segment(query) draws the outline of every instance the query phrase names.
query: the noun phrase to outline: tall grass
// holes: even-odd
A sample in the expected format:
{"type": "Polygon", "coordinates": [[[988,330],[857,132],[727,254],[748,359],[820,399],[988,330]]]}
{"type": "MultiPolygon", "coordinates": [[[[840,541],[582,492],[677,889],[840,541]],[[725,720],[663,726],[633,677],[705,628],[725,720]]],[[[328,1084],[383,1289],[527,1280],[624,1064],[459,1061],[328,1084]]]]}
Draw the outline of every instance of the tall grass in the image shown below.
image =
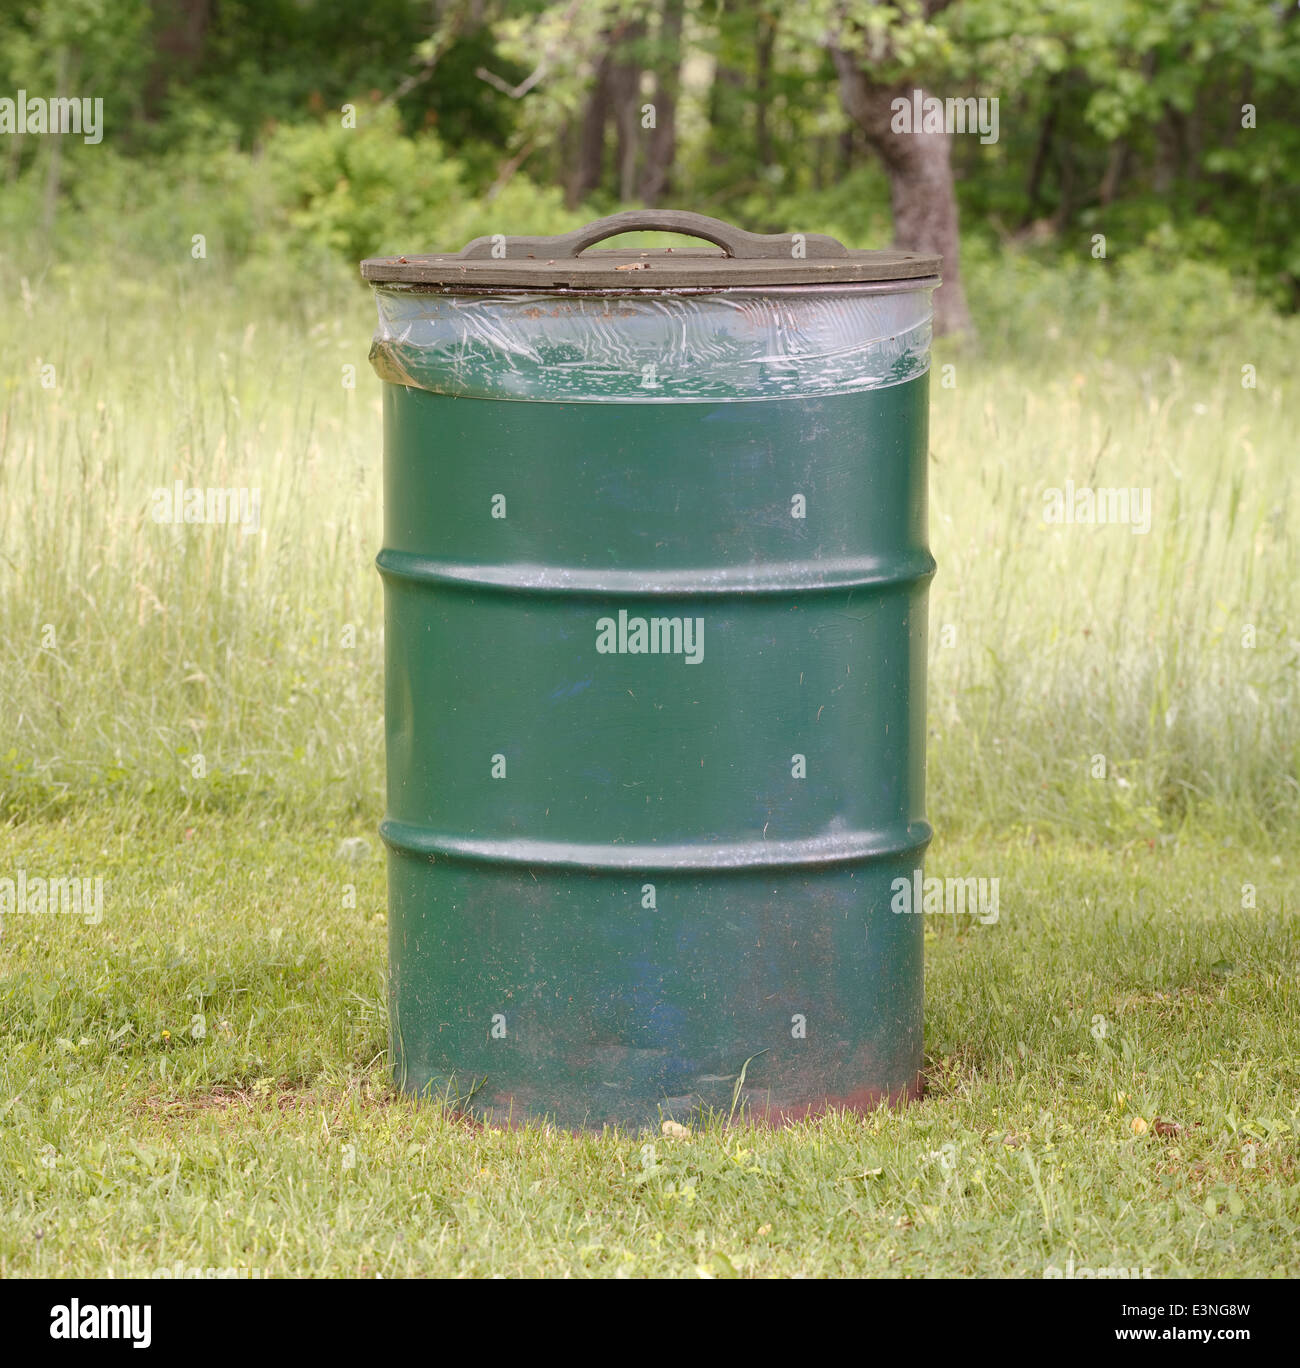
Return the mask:
{"type": "Polygon", "coordinates": [[[232,800],[323,806],[331,812],[376,804],[382,775],[381,595],[371,560],[379,540],[379,396],[365,363],[369,322],[365,296],[336,285],[329,305],[309,299],[301,309],[201,278],[200,269],[128,278],[56,268],[42,281],[24,281],[0,353],[5,396],[0,416],[0,544],[4,549],[0,610],[3,801],[12,809],[48,808],[89,796],[149,794],[154,800],[208,805],[232,800]],[[180,481],[187,487],[256,487],[261,495],[260,529],[155,523],[153,491],[180,481]],[[39,365],[55,365],[55,386],[42,388],[39,365]],[[343,385],[347,365],[355,367],[356,388],[343,385]]]}
{"type": "MultiPolygon", "coordinates": [[[[18,820],[89,802],[242,807],[267,815],[309,810],[328,820],[377,817],[382,793],[381,592],[371,561],[380,539],[380,390],[366,363],[372,306],[341,266],[335,277],[288,284],[266,273],[221,274],[207,262],[147,269],[57,265],[36,277],[0,260],[7,309],[0,337],[0,810],[18,820]],[[186,485],[259,488],[261,530],[154,523],[152,491],[180,480],[186,485]]],[[[1012,257],[970,262],[982,342],[963,351],[939,348],[933,380],[931,538],[941,568],[931,594],[930,812],[941,832],[1019,827],[1112,840],[1155,837],[1189,822],[1248,840],[1294,828],[1300,809],[1296,607],[1300,585],[1293,358],[1300,329],[1226,293],[1217,274],[1087,267],[1051,273],[1012,257]],[[1066,484],[1150,489],[1151,530],[1044,523],[1044,490],[1066,484]],[[1255,366],[1257,387],[1242,388],[1242,366],[1255,366]]]]}
{"type": "Polygon", "coordinates": [[[1166,834],[1190,819],[1250,837],[1293,826],[1300,808],[1300,720],[1296,710],[1300,544],[1296,526],[1297,437],[1294,382],[1287,362],[1300,328],[1215,289],[1214,276],[1197,268],[1103,272],[1095,265],[1052,277],[1012,259],[980,279],[987,350],[937,358],[955,364],[955,389],[933,389],[932,536],[940,566],[931,597],[931,689],[933,805],[940,822],[981,827],[1017,825],[1113,838],[1166,834]],[[1150,527],[1049,523],[1044,493],[1076,486],[1150,490],[1150,527]]]}

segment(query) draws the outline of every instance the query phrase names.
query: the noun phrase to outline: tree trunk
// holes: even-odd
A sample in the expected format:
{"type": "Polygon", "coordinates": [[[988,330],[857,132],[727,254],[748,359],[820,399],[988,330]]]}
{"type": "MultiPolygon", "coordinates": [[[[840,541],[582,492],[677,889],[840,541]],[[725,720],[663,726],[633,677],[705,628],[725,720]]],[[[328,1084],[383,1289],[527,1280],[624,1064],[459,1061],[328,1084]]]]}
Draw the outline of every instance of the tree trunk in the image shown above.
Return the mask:
{"type": "MultiPolygon", "coordinates": [[[[49,148],[41,224],[42,235],[47,238],[52,234],[57,209],[61,178],[61,160],[62,136],[54,135],[47,139],[49,148]]],[[[56,60],[56,93],[59,98],[65,98],[68,81],[68,53],[66,48],[61,46],[58,50],[56,60]]]]}
{"type": "Polygon", "coordinates": [[[16,181],[21,165],[21,157],[24,135],[18,132],[10,135],[9,152],[6,174],[6,184],[11,185],[16,181]]]}
{"type": "Polygon", "coordinates": [[[737,0],[715,0],[714,67],[709,91],[707,116],[710,132],[708,159],[713,167],[729,166],[734,148],[734,116],[737,105],[744,99],[748,84],[744,72],[727,64],[726,59],[734,50],[733,31],[743,18],[738,13],[737,0]]]}
{"type": "Polygon", "coordinates": [[[617,138],[618,190],[620,201],[630,202],[636,195],[641,133],[640,63],[636,58],[636,48],[644,34],[644,25],[638,21],[625,27],[610,59],[609,82],[617,138]]]}
{"type": "Polygon", "coordinates": [[[151,0],[154,55],[144,84],[143,103],[146,118],[153,120],[160,115],[170,81],[174,78],[183,79],[192,74],[201,59],[210,19],[210,0],[151,0]]]}
{"type": "Polygon", "coordinates": [[[755,102],[755,140],[758,164],[761,168],[769,166],[773,160],[768,120],[772,64],[778,21],[777,14],[760,9],[757,16],[755,102]]]}
{"type": "Polygon", "coordinates": [[[1106,207],[1113,203],[1117,195],[1125,173],[1128,159],[1128,146],[1126,138],[1120,137],[1111,144],[1106,168],[1099,190],[1099,202],[1102,207],[1106,207]]]}
{"type": "Polygon", "coordinates": [[[685,4],[683,0],[664,0],[657,45],[655,93],[654,97],[655,125],[650,131],[640,190],[641,203],[653,207],[668,193],[676,149],[675,122],[677,100],[680,86],[681,38],[685,4]]]}
{"type": "Polygon", "coordinates": [[[855,124],[851,123],[844,127],[839,137],[838,144],[839,174],[842,178],[847,176],[853,169],[855,162],[855,124]]]}
{"type": "Polygon", "coordinates": [[[831,49],[839,77],[842,105],[884,163],[890,181],[895,245],[902,250],[941,254],[944,282],[935,295],[935,335],[972,332],[972,324],[960,276],[958,215],[951,161],[951,136],[946,133],[894,133],[892,101],[900,97],[911,99],[914,84],[882,85],[873,80],[852,55],[835,46],[831,49]]]}
{"type": "Polygon", "coordinates": [[[1059,107],[1057,78],[1055,74],[1048,82],[1048,107],[1040,128],[1026,188],[1026,209],[1021,227],[1026,227],[1039,216],[1043,181],[1050,157],[1059,107]]]}
{"type": "Polygon", "coordinates": [[[1156,145],[1153,190],[1158,194],[1169,194],[1178,175],[1181,156],[1181,144],[1178,125],[1173,110],[1167,106],[1155,124],[1155,141],[1156,145]]]}
{"type": "Polygon", "coordinates": [[[606,47],[599,60],[575,138],[575,156],[566,189],[566,206],[573,209],[599,184],[603,170],[605,129],[610,110],[609,51],[606,47]]]}

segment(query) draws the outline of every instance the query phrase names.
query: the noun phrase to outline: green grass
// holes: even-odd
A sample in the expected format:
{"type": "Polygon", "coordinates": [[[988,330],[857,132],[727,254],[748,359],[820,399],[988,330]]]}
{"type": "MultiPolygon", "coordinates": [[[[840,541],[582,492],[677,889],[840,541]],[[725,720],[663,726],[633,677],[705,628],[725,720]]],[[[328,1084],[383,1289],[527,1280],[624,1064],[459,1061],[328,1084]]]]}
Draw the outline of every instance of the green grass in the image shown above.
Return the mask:
{"type": "Polygon", "coordinates": [[[0,1005],[0,1276],[216,1268],[275,1274],[988,1274],[1040,1277],[1048,1267],[1151,1268],[1152,1276],[1293,1274],[1300,1240],[1300,962],[1294,937],[1297,878],[1268,853],[1231,844],[1135,843],[1112,851],[1076,841],[947,842],[935,864],[996,870],[1003,883],[997,924],[935,922],[928,944],[927,1096],[906,1110],[769,1131],[712,1124],[688,1138],[479,1130],[393,1093],[387,1082],[381,998],[385,945],[383,869],[376,842],[358,864],[340,855],[340,832],[312,825],[258,829],[234,814],[171,820],[90,814],[7,830],[0,839],[0,868],[104,874],[104,918],[93,926],[62,918],[7,917],[0,1005]],[[1255,908],[1241,908],[1243,883],[1255,884],[1255,908]],[[356,885],[356,908],[344,907],[344,885],[356,885]]]}
{"type": "Polygon", "coordinates": [[[1014,258],[971,266],[971,290],[985,324],[978,347],[939,351],[933,414],[930,753],[932,872],[975,871],[1001,880],[1001,920],[988,926],[930,920],[926,1098],[906,1111],[767,1132],[708,1126],[691,1138],[480,1131],[395,1094],[388,1084],[383,1007],[382,700],[378,387],[364,362],[372,315],[364,293],[338,281],[309,292],[252,267],[232,278],[203,263],[30,272],[0,258],[8,311],[0,346],[0,876],[103,876],[103,921],[10,915],[0,949],[0,1275],[217,1268],[274,1273],[1014,1274],[1078,1265],[1199,1274],[1293,1273],[1299,1212],[1300,1015],[1294,855],[1300,823],[1294,359],[1300,324],[1263,313],[1196,272],[1095,265],[1055,274],[1014,258]],[[262,530],[155,525],[151,491],[174,482],[261,488],[262,530]],[[1043,490],[1065,484],[1150,488],[1151,531],[1044,524],[1043,490]],[[361,834],[370,855],[350,864],[339,842],[361,834]]]}

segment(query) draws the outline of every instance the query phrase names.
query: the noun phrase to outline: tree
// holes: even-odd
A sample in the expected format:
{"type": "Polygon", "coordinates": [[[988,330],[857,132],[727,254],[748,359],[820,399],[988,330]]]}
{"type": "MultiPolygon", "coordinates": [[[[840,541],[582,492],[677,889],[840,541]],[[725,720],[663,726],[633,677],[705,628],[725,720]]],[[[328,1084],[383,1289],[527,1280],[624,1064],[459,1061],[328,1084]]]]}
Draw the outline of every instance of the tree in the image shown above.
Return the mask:
{"type": "Polygon", "coordinates": [[[650,132],[640,186],[641,203],[652,206],[658,204],[669,188],[676,152],[676,110],[680,83],[681,45],[685,0],[663,0],[655,54],[654,124],[650,132]]]}
{"type": "Polygon", "coordinates": [[[917,64],[900,59],[908,48],[923,47],[915,28],[926,24],[952,0],[923,0],[919,15],[887,0],[844,6],[836,16],[830,44],[845,109],[882,160],[890,180],[895,245],[900,249],[942,255],[943,284],[935,296],[935,333],[968,333],[972,326],[960,274],[959,219],[951,160],[951,132],[910,127],[900,132],[894,118],[895,100],[911,101],[916,89],[924,101],[927,92],[918,83],[917,64]]]}
{"type": "Polygon", "coordinates": [[[145,84],[144,105],[146,117],[157,118],[161,112],[170,81],[190,77],[199,65],[211,16],[209,0],[151,0],[154,55],[145,84]]]}

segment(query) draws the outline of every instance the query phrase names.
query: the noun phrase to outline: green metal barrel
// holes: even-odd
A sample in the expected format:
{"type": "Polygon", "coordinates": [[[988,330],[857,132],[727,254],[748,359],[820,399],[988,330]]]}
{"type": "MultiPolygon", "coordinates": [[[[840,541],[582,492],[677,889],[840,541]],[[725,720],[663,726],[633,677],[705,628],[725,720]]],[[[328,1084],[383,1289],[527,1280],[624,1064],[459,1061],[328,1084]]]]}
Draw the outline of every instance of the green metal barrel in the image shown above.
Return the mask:
{"type": "Polygon", "coordinates": [[[391,1045],[398,1085],[503,1123],[545,1117],[562,1126],[643,1125],[708,1109],[775,1121],[915,1094],[923,1050],[921,918],[896,911],[931,835],[924,817],[926,590],[934,568],[925,537],[930,302],[938,261],[903,253],[849,252],[831,239],[752,236],[698,215],[631,212],[558,239],[482,238],[457,255],[374,259],[363,264],[381,306],[372,360],[384,382],[385,582],[391,1045]],[[591,251],[592,243],[634,227],[686,231],[724,251],[591,251]]]}

